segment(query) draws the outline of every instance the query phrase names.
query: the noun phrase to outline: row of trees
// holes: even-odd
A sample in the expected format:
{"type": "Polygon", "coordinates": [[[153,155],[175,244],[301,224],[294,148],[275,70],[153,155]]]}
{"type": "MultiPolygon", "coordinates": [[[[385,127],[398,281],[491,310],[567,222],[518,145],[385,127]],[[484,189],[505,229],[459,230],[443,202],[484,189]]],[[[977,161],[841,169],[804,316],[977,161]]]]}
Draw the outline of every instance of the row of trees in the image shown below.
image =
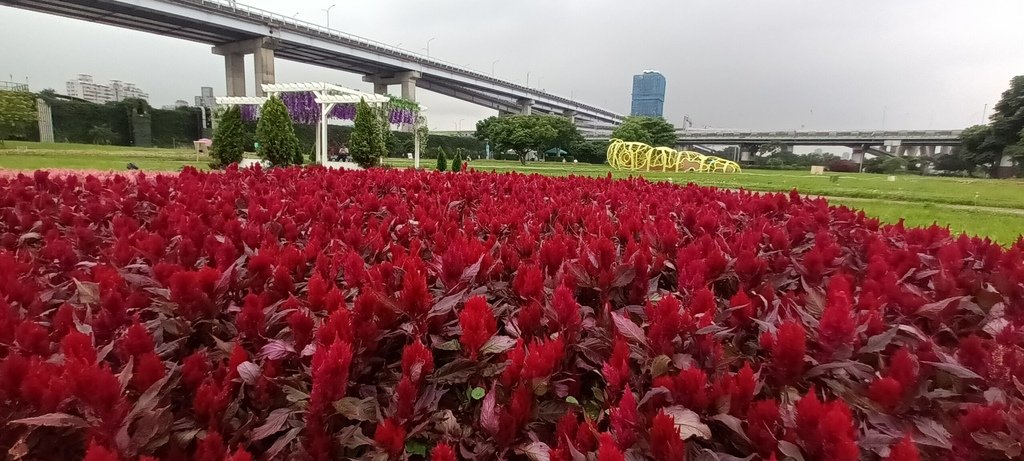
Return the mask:
{"type": "Polygon", "coordinates": [[[961,136],[962,146],[955,155],[948,159],[936,159],[938,169],[961,170],[971,172],[980,168],[990,170],[993,175],[998,175],[999,164],[1006,158],[1019,165],[1024,162],[1024,76],[1015,76],[1010,83],[1010,88],[1003,93],[1001,99],[995,106],[989,124],[972,126],[964,130],[961,136]],[[940,161],[945,163],[940,166],[940,161]]]}
{"type": "MultiPolygon", "coordinates": [[[[548,150],[563,151],[577,159],[597,163],[604,162],[607,143],[584,140],[576,126],[568,119],[560,116],[546,115],[512,115],[491,117],[477,122],[475,136],[479,140],[489,142],[497,152],[513,151],[523,164],[531,152],[542,158],[548,150]]],[[[655,146],[666,146],[675,147],[677,139],[674,126],[660,117],[636,117],[629,117],[612,133],[612,137],[626,141],[642,142],[655,146]]]]}
{"type": "MultiPolygon", "coordinates": [[[[261,116],[256,127],[256,148],[258,156],[275,166],[299,165],[303,163],[302,151],[291,119],[283,102],[278,97],[271,97],[262,105],[261,116]]],[[[357,104],[356,116],[349,143],[349,151],[354,161],[362,167],[376,166],[387,153],[387,145],[390,129],[387,119],[381,110],[370,107],[364,100],[357,104]]],[[[212,166],[219,168],[242,161],[245,149],[244,128],[239,106],[231,106],[219,118],[211,154],[214,159],[212,166]]]]}

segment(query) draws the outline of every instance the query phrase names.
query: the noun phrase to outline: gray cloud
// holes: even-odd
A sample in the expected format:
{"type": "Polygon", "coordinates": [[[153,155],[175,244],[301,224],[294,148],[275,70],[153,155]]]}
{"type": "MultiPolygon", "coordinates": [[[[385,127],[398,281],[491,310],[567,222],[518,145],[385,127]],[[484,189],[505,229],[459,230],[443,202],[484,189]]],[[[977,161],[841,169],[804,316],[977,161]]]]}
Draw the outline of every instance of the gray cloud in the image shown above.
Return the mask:
{"type": "MultiPolygon", "coordinates": [[[[623,113],[628,112],[631,75],[645,69],[658,69],[667,77],[666,116],[677,125],[688,114],[697,126],[763,129],[854,129],[882,127],[894,129],[960,128],[980,121],[983,104],[994,104],[1012,76],[1024,73],[1024,28],[1018,27],[1024,8],[1021,1],[878,0],[760,1],[720,0],[681,1],[541,0],[496,1],[442,0],[423,2],[388,0],[338,0],[330,21],[335,28],[421,52],[431,36],[430,55],[489,73],[494,59],[496,75],[522,83],[547,90],[623,113]]],[[[224,90],[223,62],[203,45],[0,6],[0,79],[29,77],[32,87],[63,89],[65,81],[78,73],[91,73],[101,80],[117,79],[135,82],[150,93],[155,105],[191,98],[202,85],[213,85],[219,94],[224,90]]],[[[419,94],[434,129],[468,128],[479,119],[493,114],[488,110],[421,90],[419,94]]],[[[359,76],[288,62],[278,62],[278,82],[324,80],[369,90],[359,76]]],[[[303,1],[248,0],[254,6],[322,24],[331,0],[303,1]]]]}

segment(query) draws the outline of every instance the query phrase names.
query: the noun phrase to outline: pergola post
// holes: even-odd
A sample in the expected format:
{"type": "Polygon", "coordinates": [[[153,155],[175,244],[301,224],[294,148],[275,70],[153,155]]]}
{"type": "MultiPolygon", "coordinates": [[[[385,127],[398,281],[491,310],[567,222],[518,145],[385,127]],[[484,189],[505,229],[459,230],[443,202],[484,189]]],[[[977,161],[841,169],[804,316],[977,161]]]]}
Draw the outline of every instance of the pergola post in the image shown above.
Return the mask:
{"type": "Polygon", "coordinates": [[[413,127],[414,145],[414,168],[419,169],[420,167],[420,140],[418,135],[419,131],[419,118],[418,113],[414,119],[413,127]]]}

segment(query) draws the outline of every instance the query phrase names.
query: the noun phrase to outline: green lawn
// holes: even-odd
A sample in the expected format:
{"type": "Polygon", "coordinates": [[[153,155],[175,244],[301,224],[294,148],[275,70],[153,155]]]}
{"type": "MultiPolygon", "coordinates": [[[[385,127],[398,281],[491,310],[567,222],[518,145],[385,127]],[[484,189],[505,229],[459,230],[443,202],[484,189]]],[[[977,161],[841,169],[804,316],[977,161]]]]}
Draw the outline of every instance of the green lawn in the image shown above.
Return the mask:
{"type": "Polygon", "coordinates": [[[207,168],[211,158],[204,156],[197,157],[194,150],[184,149],[144,148],[125,146],[109,146],[82,144],[54,143],[35,143],[7,141],[5,149],[0,149],[0,168],[26,170],[54,168],[67,169],[83,169],[121,171],[126,169],[127,163],[132,162],[145,171],[177,171],[183,166],[188,165],[200,168],[207,168]]]}
{"type": "Polygon", "coordinates": [[[867,215],[878,218],[881,222],[895,224],[902,218],[908,227],[928,226],[935,224],[949,227],[955,234],[964,233],[989,237],[1002,244],[1013,244],[1024,231],[1024,214],[1018,214],[985,210],[957,209],[939,204],[925,203],[909,206],[905,203],[876,200],[828,198],[829,203],[835,205],[843,205],[853,209],[863,210],[867,215]]]}
{"type": "MultiPolygon", "coordinates": [[[[642,175],[650,179],[728,188],[742,188],[759,191],[787,191],[794,188],[805,194],[829,196],[829,202],[858,209],[885,222],[895,223],[902,217],[909,226],[925,226],[934,223],[950,227],[953,231],[988,236],[1004,244],[1012,243],[1024,229],[1024,198],[1024,181],[899,176],[891,183],[886,175],[851,173],[838,174],[838,182],[832,183],[831,175],[815,176],[799,171],[750,170],[735,174],[612,171],[607,165],[556,163],[531,163],[525,166],[517,162],[476,160],[470,163],[473,168],[483,171],[534,173],[548,175],[575,175],[625,177],[642,175]],[[948,204],[993,207],[998,209],[960,209],[948,204]]],[[[83,169],[124,171],[128,162],[136,163],[143,171],[177,171],[185,164],[206,169],[210,159],[204,156],[197,160],[194,151],[187,149],[170,149],[78,144],[9,142],[0,151],[0,169],[83,169]]],[[[388,159],[387,164],[396,167],[412,167],[412,161],[404,159],[388,159]]],[[[423,159],[421,166],[433,168],[434,160],[423,159]]]]}
{"type": "MultiPolygon", "coordinates": [[[[803,171],[748,170],[742,173],[728,174],[715,173],[643,172],[615,171],[604,165],[532,162],[525,166],[517,162],[477,160],[470,162],[473,168],[483,171],[515,171],[548,175],[574,174],[592,176],[603,176],[611,172],[614,177],[644,176],[653,180],[671,180],[675,182],[691,182],[703,185],[727,188],[741,188],[758,191],[786,191],[796,188],[802,193],[816,195],[957,204],[1024,209],[1024,181],[958,178],[925,177],[910,175],[897,176],[895,182],[890,182],[887,175],[860,173],[840,173],[815,176],[803,171]],[[831,182],[833,174],[840,176],[836,183],[831,182]]],[[[412,161],[403,159],[388,159],[393,166],[412,166],[412,161]]],[[[423,159],[420,165],[430,168],[434,168],[435,161],[423,159]]]]}

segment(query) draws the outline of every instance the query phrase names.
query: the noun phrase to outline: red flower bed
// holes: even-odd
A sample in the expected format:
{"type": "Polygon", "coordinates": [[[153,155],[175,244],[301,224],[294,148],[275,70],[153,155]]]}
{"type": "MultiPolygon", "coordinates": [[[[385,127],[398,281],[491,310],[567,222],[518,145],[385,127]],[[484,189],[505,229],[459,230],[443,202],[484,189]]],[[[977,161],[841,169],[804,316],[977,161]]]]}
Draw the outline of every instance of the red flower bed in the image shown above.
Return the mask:
{"type": "Polygon", "coordinates": [[[1024,262],[1024,241],[1006,249],[986,240],[951,236],[945,229],[884,226],[862,214],[791,194],[755,195],[640,181],[485,174],[450,175],[407,171],[333,172],[315,168],[127,178],[24,176],[0,179],[0,449],[14,459],[169,460],[330,459],[521,459],[574,461],[642,459],[969,460],[1019,458],[1024,431],[1024,262]]]}

